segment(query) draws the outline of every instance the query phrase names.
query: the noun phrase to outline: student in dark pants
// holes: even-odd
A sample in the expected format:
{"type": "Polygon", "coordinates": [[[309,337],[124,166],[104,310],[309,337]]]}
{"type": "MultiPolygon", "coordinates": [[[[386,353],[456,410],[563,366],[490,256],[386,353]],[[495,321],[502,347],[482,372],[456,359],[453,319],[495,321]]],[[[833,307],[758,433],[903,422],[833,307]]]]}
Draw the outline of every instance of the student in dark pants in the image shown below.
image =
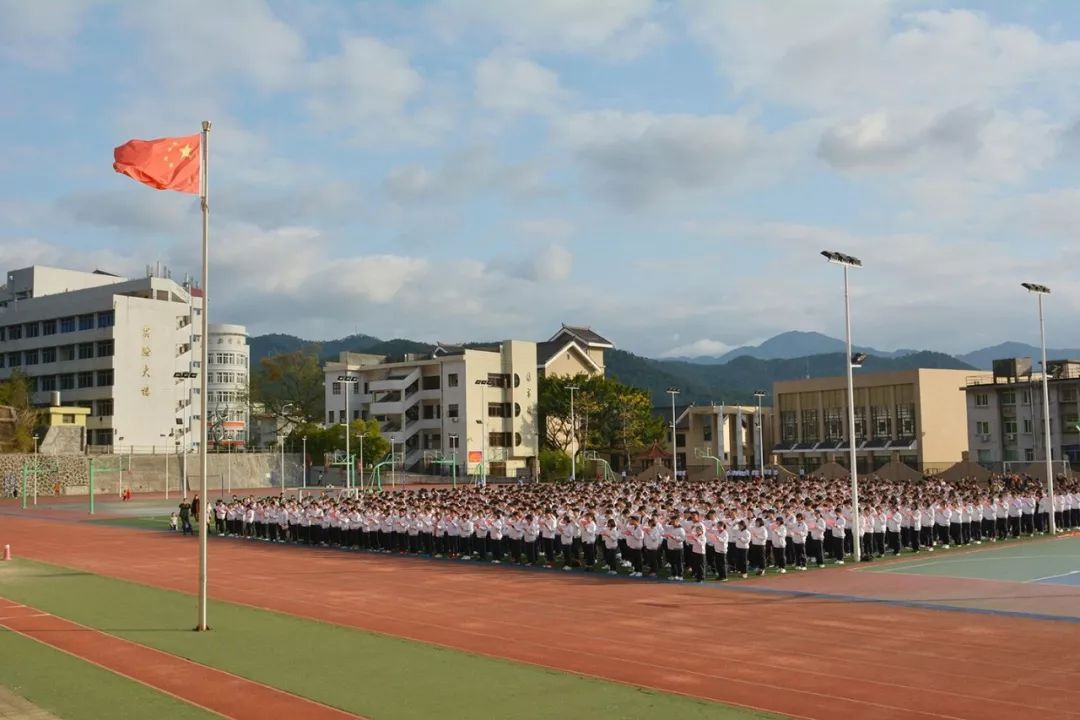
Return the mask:
{"type": "Polygon", "coordinates": [[[192,505],[186,500],[185,500],[179,504],[179,516],[183,535],[194,534],[191,521],[192,505]]]}

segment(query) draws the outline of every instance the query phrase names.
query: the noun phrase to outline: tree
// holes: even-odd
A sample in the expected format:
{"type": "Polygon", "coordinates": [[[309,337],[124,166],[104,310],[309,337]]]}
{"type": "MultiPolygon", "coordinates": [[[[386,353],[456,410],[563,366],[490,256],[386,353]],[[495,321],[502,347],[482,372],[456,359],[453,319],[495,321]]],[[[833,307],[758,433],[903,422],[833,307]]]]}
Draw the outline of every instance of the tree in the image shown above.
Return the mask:
{"type": "Polygon", "coordinates": [[[33,445],[33,434],[39,418],[37,410],[32,406],[30,388],[28,378],[20,370],[15,370],[7,380],[0,383],[0,406],[9,406],[14,409],[15,419],[12,438],[8,439],[0,438],[0,451],[19,453],[31,452],[33,445]]]}
{"type": "MultiPolygon", "coordinates": [[[[302,446],[305,436],[307,451],[314,465],[322,465],[324,457],[336,451],[345,449],[345,428],[343,424],[335,424],[325,428],[310,422],[296,426],[289,435],[286,442],[291,447],[298,448],[302,446]]],[[[349,428],[350,452],[360,461],[361,437],[363,451],[364,467],[369,467],[381,460],[388,454],[390,447],[389,441],[381,434],[378,421],[358,419],[351,422],[349,428]]]]}
{"type": "Polygon", "coordinates": [[[574,418],[579,451],[585,448],[624,456],[629,466],[631,450],[662,439],[665,433],[663,420],[653,415],[649,391],[625,385],[607,377],[578,375],[574,377],[541,377],[539,385],[538,409],[547,447],[567,453],[571,447],[575,429],[571,427],[570,396],[569,387],[574,386],[574,418]]]}
{"type": "Polygon", "coordinates": [[[324,374],[318,363],[316,355],[304,350],[296,351],[264,357],[251,377],[251,398],[253,402],[262,404],[266,412],[291,423],[301,423],[325,416],[324,374]]]}

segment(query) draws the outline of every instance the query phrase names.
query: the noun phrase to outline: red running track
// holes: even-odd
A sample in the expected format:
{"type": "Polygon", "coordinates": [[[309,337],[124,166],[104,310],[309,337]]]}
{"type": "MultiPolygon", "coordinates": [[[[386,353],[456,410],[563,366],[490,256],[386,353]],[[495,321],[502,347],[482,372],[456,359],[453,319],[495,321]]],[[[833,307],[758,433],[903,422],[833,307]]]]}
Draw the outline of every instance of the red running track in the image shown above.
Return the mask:
{"type": "MultiPolygon", "coordinates": [[[[1080,642],[1080,624],[761,593],[712,585],[701,587],[528,571],[451,561],[431,561],[361,553],[286,547],[217,538],[210,547],[210,593],[214,598],[507,659],[793,716],[826,720],[867,717],[882,720],[960,719],[999,720],[1037,716],[1080,719],[1080,653],[1060,651],[1080,642]],[[264,592],[269,579],[275,592],[264,592]]],[[[18,555],[191,594],[196,588],[196,542],[173,534],[6,517],[0,527],[0,543],[11,542],[18,555]],[[183,577],[161,572],[161,567],[191,567],[183,577]]]]}

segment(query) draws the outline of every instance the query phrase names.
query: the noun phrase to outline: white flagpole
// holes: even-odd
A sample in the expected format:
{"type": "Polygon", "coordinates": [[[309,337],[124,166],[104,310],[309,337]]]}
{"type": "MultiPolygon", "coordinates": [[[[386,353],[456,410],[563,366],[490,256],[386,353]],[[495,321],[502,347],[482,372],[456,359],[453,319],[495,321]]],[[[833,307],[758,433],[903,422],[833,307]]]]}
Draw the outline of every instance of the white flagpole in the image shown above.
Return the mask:
{"type": "Polygon", "coordinates": [[[200,180],[202,219],[202,289],[203,297],[201,317],[200,388],[200,472],[199,563],[198,623],[195,631],[205,631],[209,629],[207,622],[207,587],[208,583],[207,558],[208,529],[207,524],[208,495],[207,418],[208,318],[208,276],[209,272],[208,251],[209,219],[208,188],[208,138],[211,125],[210,121],[203,121],[200,148],[201,155],[200,180]]]}

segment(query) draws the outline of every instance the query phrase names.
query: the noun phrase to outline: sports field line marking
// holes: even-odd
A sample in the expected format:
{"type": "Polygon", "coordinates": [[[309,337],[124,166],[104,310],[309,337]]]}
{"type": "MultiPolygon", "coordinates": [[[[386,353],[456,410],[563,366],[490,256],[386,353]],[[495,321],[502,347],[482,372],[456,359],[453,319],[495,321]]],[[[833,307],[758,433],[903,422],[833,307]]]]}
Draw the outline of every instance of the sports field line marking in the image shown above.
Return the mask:
{"type": "MultiPolygon", "coordinates": [[[[53,617],[87,631],[99,634],[128,645],[137,646],[154,654],[173,658],[183,663],[201,667],[216,673],[232,677],[249,684],[263,687],[280,694],[291,696],[312,704],[362,720],[364,717],[313,699],[219,668],[178,655],[104,631],[52,613],[39,612],[32,615],[13,616],[9,618],[0,618],[2,620],[44,616],[53,617]]],[[[52,644],[28,632],[6,625],[6,629],[41,644],[69,655],[82,661],[98,666],[104,670],[126,678],[152,689],[222,717],[231,717],[219,711],[128,674],[61,647],[52,644]]]]}
{"type": "Polygon", "coordinates": [[[1026,583],[1037,583],[1043,581],[1057,578],[1070,576],[1080,574],[1080,570],[1072,570],[1072,571],[1044,577],[1032,579],[1024,582],[1026,583]]]}

